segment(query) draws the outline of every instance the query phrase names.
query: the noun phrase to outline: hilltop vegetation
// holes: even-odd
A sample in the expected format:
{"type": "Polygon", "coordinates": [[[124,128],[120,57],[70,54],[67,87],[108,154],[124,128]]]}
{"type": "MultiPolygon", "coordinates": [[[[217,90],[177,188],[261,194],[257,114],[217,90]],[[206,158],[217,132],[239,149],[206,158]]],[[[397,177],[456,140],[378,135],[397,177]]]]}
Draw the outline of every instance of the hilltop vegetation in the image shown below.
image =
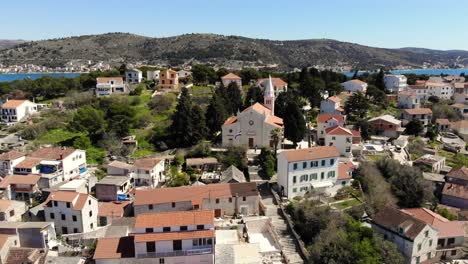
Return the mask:
{"type": "Polygon", "coordinates": [[[193,60],[201,62],[223,63],[236,61],[257,62],[265,64],[276,63],[282,68],[289,68],[316,65],[334,66],[341,65],[357,65],[361,68],[376,68],[384,65],[389,67],[400,65],[419,66],[426,62],[451,64],[468,58],[468,51],[439,51],[423,49],[388,49],[371,47],[328,39],[319,39],[280,41],[208,34],[187,34],[173,37],[161,38],[153,38],[124,33],[110,33],[98,35],[86,35],[82,36],[22,43],[13,48],[0,51],[0,61],[5,64],[30,63],[49,66],[61,66],[68,61],[76,59],[98,61],[106,61],[119,63],[144,62],[149,64],[166,63],[174,65],[193,60]]]}

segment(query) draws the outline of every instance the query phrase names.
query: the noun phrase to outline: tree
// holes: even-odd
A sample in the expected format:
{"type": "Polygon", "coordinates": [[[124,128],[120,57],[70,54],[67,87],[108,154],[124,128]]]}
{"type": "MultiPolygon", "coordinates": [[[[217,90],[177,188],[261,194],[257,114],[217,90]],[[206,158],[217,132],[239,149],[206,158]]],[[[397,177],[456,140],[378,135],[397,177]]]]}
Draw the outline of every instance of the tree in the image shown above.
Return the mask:
{"type": "Polygon", "coordinates": [[[385,87],[384,76],[385,75],[383,69],[381,68],[376,76],[375,82],[375,86],[382,91],[385,91],[385,87]]]}
{"type": "Polygon", "coordinates": [[[243,84],[248,84],[252,81],[250,80],[256,80],[260,78],[260,75],[256,69],[250,68],[243,68],[239,74],[242,79],[243,84]]]}
{"type": "Polygon", "coordinates": [[[197,84],[205,85],[209,83],[214,83],[217,79],[218,81],[218,76],[214,70],[214,69],[208,66],[201,64],[197,64],[192,67],[192,71],[193,81],[196,85],[197,84]]]}
{"type": "Polygon", "coordinates": [[[308,98],[310,102],[312,107],[319,107],[320,105],[321,98],[321,94],[325,89],[325,82],[319,78],[313,78],[307,70],[306,68],[303,68],[300,75],[300,81],[299,79],[300,84],[299,89],[301,93],[301,95],[308,98]]]}
{"type": "Polygon", "coordinates": [[[235,82],[231,82],[228,86],[226,91],[227,101],[228,105],[227,106],[229,114],[235,115],[237,112],[242,110],[243,103],[242,100],[242,95],[240,89],[236,83],[235,82]]]}
{"type": "Polygon", "coordinates": [[[106,126],[106,120],[104,119],[104,115],[103,111],[96,109],[91,106],[86,106],[79,108],[73,116],[72,120],[70,123],[71,128],[76,131],[83,131],[87,132],[91,140],[95,143],[101,138],[105,130],[106,126]]]}
{"type": "Polygon", "coordinates": [[[382,90],[373,85],[369,85],[367,88],[366,95],[369,99],[371,99],[374,104],[377,105],[382,106],[380,107],[385,108],[388,106],[388,102],[387,98],[386,93],[382,90]]]}
{"type": "Polygon", "coordinates": [[[284,119],[285,137],[292,141],[294,144],[294,146],[297,146],[297,142],[300,142],[304,138],[306,131],[306,124],[304,118],[298,105],[294,102],[290,102],[287,106],[286,111],[286,115],[284,119]]]}
{"type": "Polygon", "coordinates": [[[226,109],[226,103],[224,99],[220,94],[215,92],[215,93],[211,99],[206,112],[206,123],[209,133],[209,135],[214,136],[220,131],[224,122],[225,122],[229,115],[228,111],[226,109]]]}
{"type": "Polygon", "coordinates": [[[261,152],[257,157],[257,161],[261,169],[259,172],[261,175],[269,179],[275,174],[275,166],[276,160],[273,154],[269,148],[262,147],[261,152]]]}
{"type": "Polygon", "coordinates": [[[192,108],[192,120],[191,120],[193,125],[192,138],[192,144],[196,144],[197,143],[206,137],[208,130],[206,126],[206,121],[205,114],[202,108],[198,105],[194,105],[192,108]]]}
{"type": "Polygon", "coordinates": [[[345,110],[349,117],[349,119],[354,121],[358,119],[362,119],[366,118],[370,105],[369,101],[365,96],[364,94],[358,91],[349,98],[345,105],[345,110]]]}
{"type": "Polygon", "coordinates": [[[218,80],[222,78],[221,77],[225,76],[225,75],[229,74],[229,71],[225,68],[219,68],[216,73],[218,77],[218,80]]]}
{"type": "Polygon", "coordinates": [[[273,142],[274,148],[274,157],[278,156],[277,155],[277,151],[278,145],[280,143],[281,137],[281,130],[278,128],[274,128],[276,129],[271,130],[270,135],[273,142]]]}
{"type": "Polygon", "coordinates": [[[284,119],[284,118],[286,114],[286,110],[288,103],[296,100],[296,97],[294,93],[291,89],[288,89],[288,91],[280,93],[277,97],[275,101],[275,109],[274,107],[275,112],[274,114],[279,117],[284,119]]]}
{"type": "Polygon", "coordinates": [[[185,87],[182,88],[180,97],[175,111],[171,118],[172,119],[172,123],[169,128],[169,132],[172,136],[172,138],[176,146],[185,147],[190,146],[194,144],[193,139],[193,134],[192,111],[192,101],[187,89],[185,87]]]}
{"type": "Polygon", "coordinates": [[[342,84],[338,82],[332,82],[327,85],[327,91],[329,92],[329,96],[337,95],[344,91],[344,88],[342,84]]]}
{"type": "Polygon", "coordinates": [[[374,128],[370,122],[366,119],[357,119],[355,124],[354,127],[355,130],[359,130],[361,133],[361,138],[364,140],[369,140],[374,133],[375,133],[374,128]]]}
{"type": "Polygon", "coordinates": [[[264,96],[263,92],[261,88],[256,86],[251,86],[253,87],[250,87],[247,93],[244,105],[244,108],[246,108],[256,103],[256,102],[261,103],[265,102],[264,101],[264,96]]]}
{"type": "Polygon", "coordinates": [[[417,136],[421,134],[423,132],[424,128],[423,124],[422,123],[419,119],[412,119],[406,126],[405,133],[408,135],[412,135],[417,136]]]}

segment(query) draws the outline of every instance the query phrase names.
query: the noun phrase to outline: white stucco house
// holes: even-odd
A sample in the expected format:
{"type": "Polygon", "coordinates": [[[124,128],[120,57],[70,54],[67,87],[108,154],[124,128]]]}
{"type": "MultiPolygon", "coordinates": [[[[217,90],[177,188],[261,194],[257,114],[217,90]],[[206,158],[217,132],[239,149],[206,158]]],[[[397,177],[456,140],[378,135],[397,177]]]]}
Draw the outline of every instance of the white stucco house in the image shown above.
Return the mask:
{"type": "Polygon", "coordinates": [[[44,212],[46,221],[55,223],[56,234],[86,233],[95,230],[97,226],[98,206],[98,202],[96,198],[88,194],[69,191],[55,191],[50,193],[45,203],[44,212]]]}
{"type": "Polygon", "coordinates": [[[339,97],[335,96],[331,96],[321,101],[320,108],[320,113],[337,114],[345,115],[345,111],[344,109],[341,105],[341,100],[339,97]]]}
{"type": "Polygon", "coordinates": [[[147,73],[147,79],[150,80],[159,80],[160,74],[160,70],[148,70],[147,73]]]}
{"type": "Polygon", "coordinates": [[[143,77],[142,75],[142,71],[141,71],[137,69],[128,69],[125,73],[126,82],[130,84],[137,84],[141,82],[143,77]]]}
{"type": "Polygon", "coordinates": [[[238,75],[231,73],[230,73],[226,75],[221,77],[221,80],[224,87],[228,87],[231,82],[236,83],[240,90],[242,87],[242,79],[238,75]]]}
{"type": "Polygon", "coordinates": [[[420,108],[421,102],[421,98],[420,100],[414,91],[400,91],[399,93],[398,91],[398,96],[397,101],[398,99],[398,105],[400,108],[409,109],[413,109],[420,108]]]}
{"type": "Polygon", "coordinates": [[[21,121],[26,117],[38,111],[37,104],[32,102],[28,100],[8,100],[1,105],[1,118],[2,122],[9,123],[15,123],[21,121]]]}
{"type": "Polygon", "coordinates": [[[319,114],[317,117],[317,139],[319,143],[324,143],[325,137],[325,130],[328,128],[338,126],[344,126],[345,122],[344,116],[340,114],[332,114],[322,113],[324,114],[319,114]]]}
{"type": "Polygon", "coordinates": [[[351,149],[353,144],[357,144],[361,142],[360,141],[361,136],[359,131],[353,130],[340,126],[336,126],[325,129],[325,146],[335,146],[340,154],[345,157],[352,157],[351,149]]]}
{"type": "Polygon", "coordinates": [[[160,183],[165,182],[165,159],[155,158],[141,158],[143,159],[138,159],[134,161],[132,170],[133,174],[134,182],[135,186],[147,186],[156,187],[160,183]]]}
{"type": "Polygon", "coordinates": [[[24,160],[26,155],[20,152],[13,150],[11,150],[11,151],[0,154],[0,175],[3,176],[13,174],[13,168],[22,161],[24,160]]]}
{"type": "Polygon", "coordinates": [[[355,79],[347,81],[341,84],[343,85],[345,91],[352,92],[358,92],[366,93],[368,84],[367,83],[357,79],[355,79]]]}
{"type": "Polygon", "coordinates": [[[97,81],[95,92],[98,97],[102,96],[106,96],[116,94],[123,94],[128,93],[128,89],[126,84],[124,82],[122,77],[99,77],[97,78],[96,79],[96,83],[97,81]]]}
{"type": "Polygon", "coordinates": [[[402,92],[400,91],[405,91],[407,88],[407,77],[403,75],[402,75],[389,74],[384,76],[384,80],[385,88],[388,92],[395,93],[402,92]]]}

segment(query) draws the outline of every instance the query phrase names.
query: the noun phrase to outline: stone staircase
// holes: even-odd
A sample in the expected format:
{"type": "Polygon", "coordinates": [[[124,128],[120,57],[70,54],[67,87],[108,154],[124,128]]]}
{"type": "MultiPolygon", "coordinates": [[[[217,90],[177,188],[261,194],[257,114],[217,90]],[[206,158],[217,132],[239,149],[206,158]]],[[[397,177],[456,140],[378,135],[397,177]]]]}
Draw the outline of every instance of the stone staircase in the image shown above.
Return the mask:
{"type": "Polygon", "coordinates": [[[300,264],[304,263],[304,262],[295,243],[294,238],[288,230],[286,221],[278,214],[278,207],[273,202],[273,198],[269,197],[263,197],[262,195],[262,200],[265,206],[265,215],[271,218],[273,227],[275,231],[279,237],[279,241],[282,248],[283,254],[287,261],[287,263],[294,264],[300,264]]]}

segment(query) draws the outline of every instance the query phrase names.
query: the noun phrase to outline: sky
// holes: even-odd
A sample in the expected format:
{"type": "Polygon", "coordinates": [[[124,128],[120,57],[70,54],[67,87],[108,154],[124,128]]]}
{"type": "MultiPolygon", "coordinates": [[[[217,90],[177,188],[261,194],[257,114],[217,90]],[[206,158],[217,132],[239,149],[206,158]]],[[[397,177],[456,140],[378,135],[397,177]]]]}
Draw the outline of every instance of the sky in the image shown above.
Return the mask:
{"type": "Polygon", "coordinates": [[[459,0],[280,0],[164,0],[137,0],[133,1],[107,0],[3,0],[0,6],[0,39],[15,39],[36,40],[112,32],[127,32],[152,37],[166,37],[189,33],[210,33],[280,40],[311,39],[326,38],[372,46],[389,48],[416,47],[447,50],[452,49],[468,50],[468,4],[459,0]]]}

